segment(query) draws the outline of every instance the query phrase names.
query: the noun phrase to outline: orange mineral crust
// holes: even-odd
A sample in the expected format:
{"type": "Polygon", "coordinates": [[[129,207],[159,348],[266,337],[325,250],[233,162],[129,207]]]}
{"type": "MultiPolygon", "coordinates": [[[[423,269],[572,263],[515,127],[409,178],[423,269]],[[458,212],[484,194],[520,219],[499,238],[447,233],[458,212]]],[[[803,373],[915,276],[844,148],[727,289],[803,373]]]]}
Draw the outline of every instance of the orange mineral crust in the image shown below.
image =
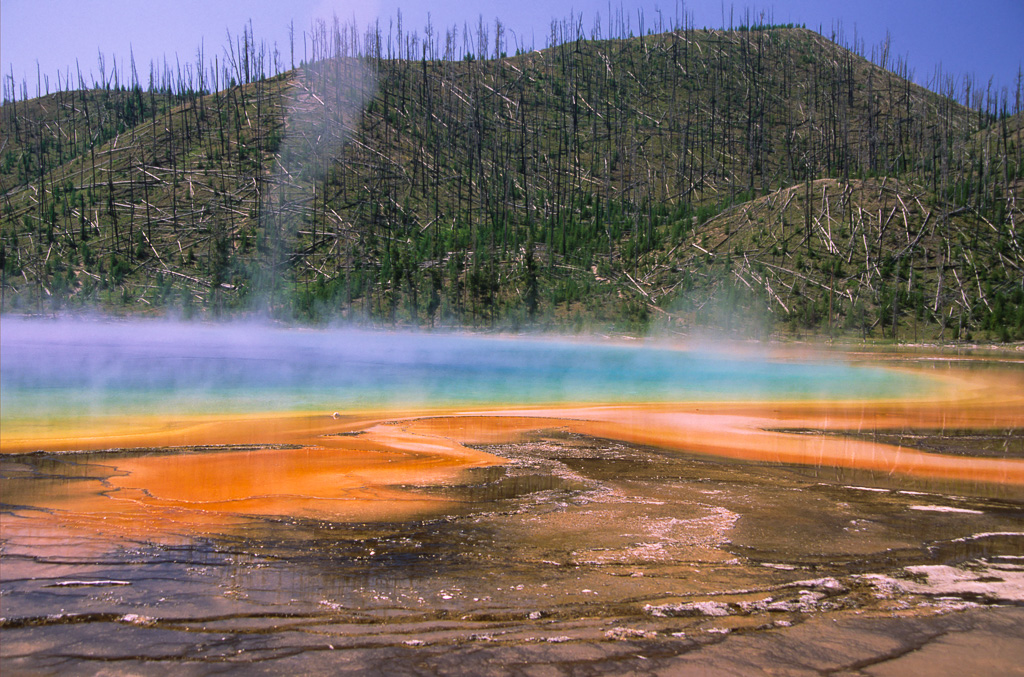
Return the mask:
{"type": "Polygon", "coordinates": [[[139,536],[229,530],[252,519],[279,516],[343,521],[396,520],[452,510],[451,499],[421,488],[456,483],[466,469],[503,464],[504,459],[466,445],[512,443],[538,431],[555,430],[684,452],[757,462],[827,466],[927,478],[997,484],[1024,493],[1024,459],[962,456],[932,453],[865,440],[862,433],[895,429],[952,430],[1024,427],[1024,388],[1018,373],[945,373],[937,382],[934,396],[905,401],[716,403],[554,406],[496,410],[395,412],[349,415],[335,413],[176,418],[109,418],[63,428],[55,422],[33,427],[6,424],[0,447],[3,453],[105,451],[90,462],[94,475],[75,482],[40,483],[16,478],[5,481],[5,503],[21,506],[2,526],[7,534],[49,521],[63,530],[77,527],[139,536]]]}
{"type": "MultiPolygon", "coordinates": [[[[90,431],[78,448],[107,449],[141,446],[156,453],[110,452],[97,461],[104,479],[58,484],[59,490],[47,483],[8,481],[14,504],[42,508],[46,513],[18,511],[36,524],[48,513],[66,526],[75,523],[106,531],[113,529],[127,535],[160,532],[223,530],[252,516],[283,516],[343,521],[410,518],[442,511],[447,499],[395,487],[445,485],[467,468],[501,464],[504,460],[437,436],[409,433],[397,425],[361,420],[358,424],[328,415],[230,418],[225,420],[173,421],[141,432],[111,428],[90,431]]],[[[3,442],[5,452],[30,448],[58,451],[76,448],[73,438],[64,435],[48,438],[36,435],[3,442]]],[[[4,531],[23,527],[18,520],[5,520],[4,531]]]]}

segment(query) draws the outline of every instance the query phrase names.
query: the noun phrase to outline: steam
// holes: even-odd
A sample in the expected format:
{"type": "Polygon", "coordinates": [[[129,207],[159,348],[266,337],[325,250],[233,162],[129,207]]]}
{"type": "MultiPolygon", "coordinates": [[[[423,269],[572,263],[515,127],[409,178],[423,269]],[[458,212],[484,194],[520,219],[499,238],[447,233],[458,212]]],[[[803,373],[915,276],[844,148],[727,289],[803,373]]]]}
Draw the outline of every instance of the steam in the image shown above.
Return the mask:
{"type": "Polygon", "coordinates": [[[538,339],[508,339],[455,334],[386,333],[351,329],[307,330],[273,328],[260,324],[200,325],[163,321],[45,321],[5,318],[0,336],[0,408],[3,420],[138,413],[165,414],[282,411],[318,411],[487,405],[767,399],[818,397],[889,397],[923,388],[923,383],[886,371],[819,362],[778,362],[757,357],[686,351],[652,344],[630,345],[538,339]]]}
{"type": "Polygon", "coordinates": [[[365,58],[372,46],[369,34],[362,36],[356,23],[342,25],[335,14],[332,24],[318,20],[311,34],[312,60],[298,69],[289,83],[285,98],[284,126],[275,134],[276,163],[267,187],[263,192],[260,225],[265,265],[256,273],[256,306],[272,311],[282,290],[281,284],[289,268],[288,261],[298,242],[300,228],[311,231],[315,251],[318,233],[322,244],[325,238],[335,241],[328,254],[337,260],[345,248],[339,246],[352,230],[328,205],[324,192],[331,175],[332,165],[359,129],[363,112],[376,95],[377,79],[372,60],[365,58]]]}

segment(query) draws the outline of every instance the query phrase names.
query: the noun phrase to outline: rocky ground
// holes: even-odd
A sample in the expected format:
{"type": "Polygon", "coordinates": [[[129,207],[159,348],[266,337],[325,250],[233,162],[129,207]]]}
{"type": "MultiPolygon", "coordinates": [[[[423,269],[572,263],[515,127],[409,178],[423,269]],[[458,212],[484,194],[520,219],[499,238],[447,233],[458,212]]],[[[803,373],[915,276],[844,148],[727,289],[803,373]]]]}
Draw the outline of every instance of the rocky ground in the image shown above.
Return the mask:
{"type": "MultiPolygon", "coordinates": [[[[510,460],[506,466],[469,470],[456,485],[420,490],[452,500],[444,516],[414,521],[349,524],[282,518],[242,520],[228,533],[182,534],[157,540],[114,540],[102,524],[72,528],[6,501],[2,519],[2,665],[4,674],[177,674],[245,673],[436,675],[747,674],[762,672],[797,675],[1020,674],[1024,671],[1024,527],[1024,499],[949,482],[908,482],[859,471],[735,462],[644,448],[551,430],[516,443],[480,447],[510,460]]],[[[97,455],[30,455],[3,459],[5,488],[33,481],[50,493],[103,472],[97,455]]],[[[1020,449],[1020,430],[985,435],[985,448],[1020,449]]],[[[923,441],[934,446],[969,445],[971,436],[945,433],[923,441]]]]}

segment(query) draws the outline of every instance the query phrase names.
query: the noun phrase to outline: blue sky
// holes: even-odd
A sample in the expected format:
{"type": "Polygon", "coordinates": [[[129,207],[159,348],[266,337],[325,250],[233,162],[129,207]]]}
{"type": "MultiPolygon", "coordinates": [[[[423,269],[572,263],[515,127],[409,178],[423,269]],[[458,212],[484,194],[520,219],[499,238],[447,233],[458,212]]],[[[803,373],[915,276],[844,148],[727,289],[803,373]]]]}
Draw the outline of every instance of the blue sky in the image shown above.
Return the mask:
{"type": "Polygon", "coordinates": [[[776,23],[803,23],[830,35],[833,26],[841,24],[848,42],[856,35],[869,49],[891,34],[891,54],[908,57],[916,80],[925,84],[939,67],[958,78],[970,74],[977,82],[1015,91],[1017,71],[1024,66],[1024,0],[858,0],[777,0],[772,3],[727,3],[717,0],[668,1],[624,0],[615,5],[607,0],[520,0],[513,2],[490,0],[359,0],[247,0],[3,0],[0,10],[0,62],[5,80],[13,73],[16,83],[27,79],[30,95],[35,96],[38,69],[56,88],[57,72],[75,71],[77,61],[88,80],[99,73],[97,52],[105,53],[108,72],[113,59],[127,66],[131,49],[140,72],[148,72],[150,60],[193,62],[198,45],[203,44],[208,58],[223,53],[229,29],[236,36],[250,19],[257,37],[278,45],[284,62],[288,63],[288,23],[294,21],[298,44],[315,17],[353,19],[363,26],[379,17],[385,27],[401,7],[404,26],[422,31],[429,11],[435,27],[475,25],[481,15],[491,26],[497,16],[507,28],[511,53],[516,45],[544,47],[551,20],[582,14],[584,28],[590,30],[598,13],[607,29],[609,13],[624,12],[636,29],[640,11],[648,27],[654,27],[659,11],[667,23],[684,10],[697,26],[720,27],[729,23],[730,10],[737,21],[748,11],[754,16],[767,12],[776,23]]]}

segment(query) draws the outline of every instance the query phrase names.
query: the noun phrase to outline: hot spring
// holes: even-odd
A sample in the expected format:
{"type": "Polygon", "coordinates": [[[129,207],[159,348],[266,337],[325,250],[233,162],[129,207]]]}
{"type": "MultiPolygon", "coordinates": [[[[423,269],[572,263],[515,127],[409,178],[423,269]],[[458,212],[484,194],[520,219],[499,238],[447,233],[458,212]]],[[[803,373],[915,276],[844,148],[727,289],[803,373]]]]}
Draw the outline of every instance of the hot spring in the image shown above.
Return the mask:
{"type": "Polygon", "coordinates": [[[428,674],[493,672],[496,666],[570,665],[601,672],[711,665],[740,672],[808,663],[817,673],[892,661],[893,670],[914,670],[903,656],[942,656],[943,648],[921,649],[933,637],[1004,642],[995,669],[1018,665],[1024,591],[1024,369],[1012,353],[982,357],[938,351],[841,352],[647,341],[580,340],[129,321],[4,320],[0,337],[0,602],[4,671],[90,673],[100,670],[336,673],[343,670],[428,674]],[[825,630],[847,654],[808,654],[825,630]]]}
{"type": "Polygon", "coordinates": [[[682,350],[654,344],[624,345],[620,343],[360,331],[275,329],[264,326],[211,326],[168,323],[37,322],[6,319],[3,326],[2,401],[5,424],[25,418],[104,416],[130,413],[163,415],[340,410],[398,410],[457,407],[708,401],[879,399],[919,396],[941,386],[927,377],[879,368],[855,367],[837,360],[792,361],[705,350],[682,350]]]}

